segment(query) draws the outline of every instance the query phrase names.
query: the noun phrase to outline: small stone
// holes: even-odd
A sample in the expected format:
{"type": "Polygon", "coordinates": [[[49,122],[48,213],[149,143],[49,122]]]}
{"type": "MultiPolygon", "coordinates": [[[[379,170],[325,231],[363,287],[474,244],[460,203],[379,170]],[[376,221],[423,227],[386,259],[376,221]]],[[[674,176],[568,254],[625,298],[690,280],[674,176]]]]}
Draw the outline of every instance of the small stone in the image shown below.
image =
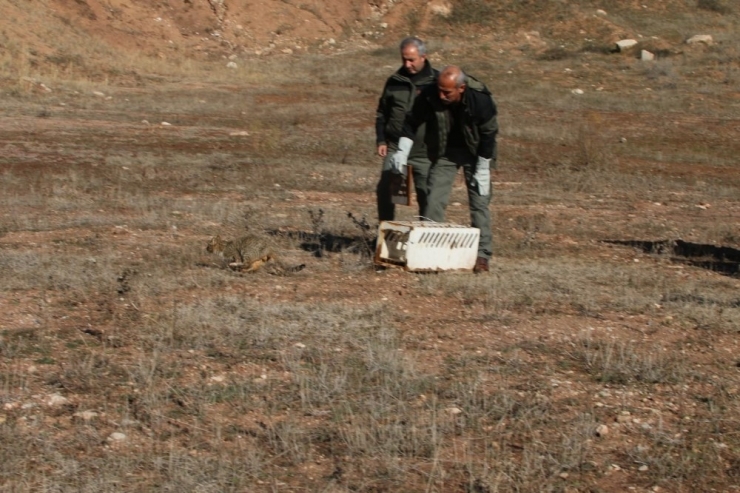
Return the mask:
{"type": "Polygon", "coordinates": [[[73,416],[85,422],[89,422],[96,418],[99,414],[96,412],[88,410],[84,411],[76,412],[73,416]]]}
{"type": "Polygon", "coordinates": [[[584,93],[583,89],[577,88],[571,91],[572,94],[577,95],[583,95],[584,93]]]}
{"type": "Polygon", "coordinates": [[[702,43],[708,45],[714,44],[713,43],[713,39],[711,35],[694,35],[685,42],[688,44],[693,44],[702,43]]]}
{"type": "Polygon", "coordinates": [[[617,51],[622,52],[623,52],[634,46],[638,44],[637,40],[631,39],[625,39],[621,40],[616,43],[617,51]]]}
{"type": "Polygon", "coordinates": [[[299,349],[303,349],[306,348],[306,345],[302,343],[299,342],[294,345],[294,346],[299,349]]]}
{"type": "Polygon", "coordinates": [[[63,405],[69,402],[69,400],[61,395],[59,394],[52,394],[47,402],[47,405],[52,406],[58,406],[63,405]]]}
{"type": "Polygon", "coordinates": [[[457,415],[462,413],[462,410],[456,407],[450,407],[445,409],[445,412],[451,415],[457,415]]]}
{"type": "Polygon", "coordinates": [[[596,428],[595,432],[596,436],[601,437],[608,435],[609,431],[609,429],[606,425],[602,424],[596,428]]]}
{"type": "Polygon", "coordinates": [[[108,442],[121,442],[127,439],[127,438],[126,434],[119,432],[113,432],[107,439],[108,442]]]}
{"type": "Polygon", "coordinates": [[[641,472],[643,472],[648,471],[649,467],[646,465],[642,465],[637,469],[641,472]]]}

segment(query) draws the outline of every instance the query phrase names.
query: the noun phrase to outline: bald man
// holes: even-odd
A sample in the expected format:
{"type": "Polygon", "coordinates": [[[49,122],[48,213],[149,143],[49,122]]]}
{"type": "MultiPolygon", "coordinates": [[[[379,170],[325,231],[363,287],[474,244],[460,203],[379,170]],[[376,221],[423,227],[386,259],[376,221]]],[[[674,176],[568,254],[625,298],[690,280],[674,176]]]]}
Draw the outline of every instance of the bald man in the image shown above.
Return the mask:
{"type": "MultiPolygon", "coordinates": [[[[416,95],[428,86],[434,86],[439,72],[433,68],[427,58],[427,47],[418,37],[408,37],[401,41],[399,48],[402,66],[387,79],[376,112],[376,137],[377,153],[384,161],[380,179],[376,188],[377,206],[379,221],[395,219],[395,206],[392,200],[391,189],[397,175],[390,170],[389,159],[397,149],[403,126],[406,113],[410,110],[416,95]]],[[[408,163],[411,167],[420,216],[426,207],[427,195],[427,181],[430,165],[423,139],[424,127],[420,125],[410,143],[408,163]]]]}
{"type": "Polygon", "coordinates": [[[471,225],[480,230],[480,240],[474,273],[489,272],[489,261],[492,255],[492,236],[490,211],[491,189],[490,168],[495,165],[497,152],[496,141],[498,130],[496,105],[490,92],[484,84],[466,74],[459,66],[447,66],[440,72],[436,86],[427,88],[419,94],[405,120],[399,148],[391,158],[391,169],[401,173],[408,157],[403,151],[421,125],[426,125],[425,138],[428,155],[432,163],[429,171],[427,205],[422,214],[427,219],[438,222],[444,222],[445,214],[455,177],[459,168],[463,168],[468,195],[471,225]]]}

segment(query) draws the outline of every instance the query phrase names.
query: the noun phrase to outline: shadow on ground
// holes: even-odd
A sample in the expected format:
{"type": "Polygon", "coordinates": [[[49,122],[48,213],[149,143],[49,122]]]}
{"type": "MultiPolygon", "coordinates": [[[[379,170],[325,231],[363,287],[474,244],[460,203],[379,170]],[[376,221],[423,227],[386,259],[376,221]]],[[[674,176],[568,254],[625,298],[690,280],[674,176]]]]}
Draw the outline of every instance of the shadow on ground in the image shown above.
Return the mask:
{"type": "Polygon", "coordinates": [[[341,252],[357,254],[364,258],[372,258],[375,250],[377,238],[360,235],[338,235],[331,233],[317,233],[301,231],[291,231],[269,230],[268,235],[289,238],[295,241],[299,241],[300,248],[305,251],[311,252],[315,257],[321,257],[326,253],[337,253],[341,252]]]}
{"type": "Polygon", "coordinates": [[[628,246],[639,249],[648,254],[669,255],[671,261],[699,267],[733,277],[740,277],[740,249],[730,247],[688,242],[679,239],[673,240],[646,241],[642,240],[603,240],[604,243],[628,246]]]}

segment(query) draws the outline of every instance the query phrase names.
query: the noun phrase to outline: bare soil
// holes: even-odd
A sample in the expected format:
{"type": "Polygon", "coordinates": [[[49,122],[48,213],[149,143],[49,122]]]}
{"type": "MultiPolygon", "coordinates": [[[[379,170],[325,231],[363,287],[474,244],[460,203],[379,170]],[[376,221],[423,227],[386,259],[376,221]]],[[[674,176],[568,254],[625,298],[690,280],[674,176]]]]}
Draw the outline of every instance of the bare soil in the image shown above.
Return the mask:
{"type": "MultiPolygon", "coordinates": [[[[737,170],[738,40],[731,34],[737,15],[708,13],[692,26],[716,24],[720,47],[686,46],[681,40],[661,38],[670,53],[653,68],[626,54],[579,52],[575,40],[593,36],[601,47],[651,26],[642,13],[697,15],[685,1],[623,6],[619,16],[600,16],[591,5],[537,22],[514,9],[503,13],[499,33],[473,24],[461,40],[444,32],[426,4],[408,1],[379,6],[373,2],[148,2],[41,0],[32,19],[26,4],[10,1],[0,5],[4,37],[32,48],[32,60],[58,54],[52,32],[66,32],[69,46],[84,38],[166,60],[175,54],[220,61],[235,53],[278,82],[208,81],[190,75],[95,86],[103,96],[60,80],[49,94],[35,84],[25,93],[7,76],[5,111],[0,118],[0,166],[3,182],[0,258],[5,275],[0,300],[0,459],[0,485],[9,491],[446,491],[479,492],[504,491],[736,491],[740,489],[739,378],[740,282],[732,267],[740,241],[740,176],[737,170]],[[495,172],[493,208],[496,249],[490,276],[464,273],[418,274],[374,267],[370,259],[378,160],[373,154],[373,114],[382,82],[397,63],[394,49],[411,18],[436,47],[433,63],[462,63],[489,80],[501,109],[500,168],[495,172]],[[239,235],[246,227],[274,235],[285,261],[308,266],[295,276],[239,275],[221,267],[203,251],[211,234],[239,235]],[[722,258],[670,249],[647,251],[639,241],[679,240],[727,248],[722,258]],[[369,220],[369,233],[353,223],[346,214],[369,220]],[[354,76],[334,85],[336,72],[354,76]]],[[[457,184],[447,215],[450,222],[468,222],[464,189],[457,184]]],[[[401,208],[401,218],[413,218],[413,208],[401,208]]]]}

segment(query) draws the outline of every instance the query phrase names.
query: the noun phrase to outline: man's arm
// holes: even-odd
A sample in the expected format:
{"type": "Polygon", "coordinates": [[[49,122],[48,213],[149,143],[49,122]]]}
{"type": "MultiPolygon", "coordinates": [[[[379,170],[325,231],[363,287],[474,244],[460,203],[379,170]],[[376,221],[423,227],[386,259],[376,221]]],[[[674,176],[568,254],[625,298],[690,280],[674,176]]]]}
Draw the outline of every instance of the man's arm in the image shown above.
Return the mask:
{"type": "Polygon", "coordinates": [[[385,109],[385,104],[383,96],[379,99],[378,106],[376,112],[375,126],[376,134],[376,145],[386,144],[385,129],[386,122],[385,109]]]}
{"type": "Polygon", "coordinates": [[[385,130],[388,111],[386,99],[386,92],[388,84],[387,80],[379,99],[376,111],[376,118],[375,122],[377,154],[382,157],[386,157],[388,148],[386,139],[385,130]]]}
{"type": "Polygon", "coordinates": [[[497,114],[497,109],[495,103],[489,94],[477,93],[479,104],[477,108],[477,123],[480,140],[478,147],[477,155],[482,158],[496,160],[497,156],[497,145],[496,140],[498,131],[497,114]]]}
{"type": "Polygon", "coordinates": [[[414,101],[412,107],[406,114],[404,120],[400,138],[398,144],[398,149],[390,158],[389,163],[392,171],[396,173],[406,175],[406,168],[408,157],[413,146],[417,130],[421,124],[425,122],[428,104],[423,97],[417,97],[414,101]]]}
{"type": "Polygon", "coordinates": [[[414,140],[418,129],[427,119],[431,107],[424,96],[425,90],[419,96],[415,98],[414,102],[410,110],[406,114],[402,130],[401,136],[409,139],[414,140]]]}
{"type": "Polygon", "coordinates": [[[497,108],[490,94],[476,92],[476,116],[479,138],[479,142],[477,152],[477,161],[473,178],[478,194],[482,196],[486,196],[490,195],[491,178],[490,173],[491,168],[495,168],[497,155],[496,139],[498,131],[497,114],[497,108]]]}

